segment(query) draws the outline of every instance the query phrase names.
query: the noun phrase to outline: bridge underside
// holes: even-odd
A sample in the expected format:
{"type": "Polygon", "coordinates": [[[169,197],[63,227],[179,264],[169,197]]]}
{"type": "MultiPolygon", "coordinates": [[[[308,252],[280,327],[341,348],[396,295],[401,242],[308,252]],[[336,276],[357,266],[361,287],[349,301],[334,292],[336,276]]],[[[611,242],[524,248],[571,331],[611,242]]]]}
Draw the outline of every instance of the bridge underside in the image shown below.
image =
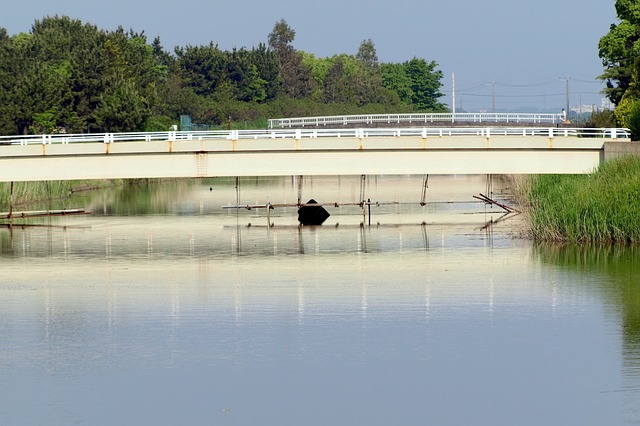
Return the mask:
{"type": "Polygon", "coordinates": [[[0,147],[0,181],[29,181],[134,178],[158,178],[248,176],[329,175],[515,174],[582,174],[592,172],[603,160],[603,139],[555,138],[512,138],[498,139],[494,137],[489,142],[486,138],[410,139],[363,139],[351,138],[291,140],[222,140],[135,142],[103,144],[86,144],[10,146],[0,147]]]}

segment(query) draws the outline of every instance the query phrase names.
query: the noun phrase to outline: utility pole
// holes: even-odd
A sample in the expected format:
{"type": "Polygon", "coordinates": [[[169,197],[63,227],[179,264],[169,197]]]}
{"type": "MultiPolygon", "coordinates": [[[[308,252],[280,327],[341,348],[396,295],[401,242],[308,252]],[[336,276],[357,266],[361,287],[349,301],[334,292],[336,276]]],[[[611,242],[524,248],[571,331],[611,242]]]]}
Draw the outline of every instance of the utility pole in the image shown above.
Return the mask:
{"type": "Polygon", "coordinates": [[[452,111],[454,115],[454,119],[455,121],[456,107],[456,101],[455,82],[455,73],[452,73],[452,111]]]}
{"type": "Polygon", "coordinates": [[[566,103],[566,108],[565,110],[568,117],[570,105],[569,94],[569,82],[571,79],[572,78],[568,76],[566,77],[562,77],[559,79],[563,80],[561,79],[565,80],[566,103]]]}
{"type": "Polygon", "coordinates": [[[492,112],[495,113],[495,80],[493,80],[492,83],[492,112]]]}
{"type": "Polygon", "coordinates": [[[491,82],[487,83],[487,85],[491,85],[492,87],[492,113],[495,113],[495,85],[496,83],[494,78],[491,82]]]}
{"type": "Polygon", "coordinates": [[[582,114],[582,93],[580,93],[579,96],[579,113],[582,114]]]}

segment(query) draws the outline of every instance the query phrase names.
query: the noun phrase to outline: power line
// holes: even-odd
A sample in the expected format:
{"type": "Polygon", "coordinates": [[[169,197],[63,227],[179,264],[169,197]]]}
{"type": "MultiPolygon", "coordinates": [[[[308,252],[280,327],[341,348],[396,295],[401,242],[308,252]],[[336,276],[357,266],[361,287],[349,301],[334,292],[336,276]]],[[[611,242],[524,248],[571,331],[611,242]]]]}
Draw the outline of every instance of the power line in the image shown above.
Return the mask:
{"type": "MultiPolygon", "coordinates": [[[[537,97],[558,96],[564,96],[564,93],[558,93],[552,94],[549,93],[545,94],[538,94],[506,95],[495,95],[496,99],[497,98],[533,98],[537,97]]],[[[493,97],[494,95],[480,94],[464,93],[460,94],[465,96],[480,97],[493,97]]]]}
{"type": "Polygon", "coordinates": [[[546,81],[544,82],[533,83],[521,84],[513,84],[498,82],[496,84],[503,87],[533,87],[548,86],[555,82],[556,81],[546,81]]]}
{"type": "Polygon", "coordinates": [[[575,78],[574,78],[571,80],[583,83],[592,84],[597,84],[602,85],[606,83],[603,81],[587,80],[575,78]]]}

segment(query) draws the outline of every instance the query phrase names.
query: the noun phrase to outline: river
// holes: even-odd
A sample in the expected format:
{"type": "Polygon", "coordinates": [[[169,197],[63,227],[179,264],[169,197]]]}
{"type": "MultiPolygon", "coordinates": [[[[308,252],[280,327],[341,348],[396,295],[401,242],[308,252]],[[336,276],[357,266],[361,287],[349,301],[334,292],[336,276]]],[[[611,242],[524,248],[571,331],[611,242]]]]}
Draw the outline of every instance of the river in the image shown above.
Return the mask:
{"type": "Polygon", "coordinates": [[[495,199],[505,199],[509,191],[498,181],[488,186],[485,176],[442,176],[429,179],[425,206],[420,205],[423,182],[420,177],[306,178],[302,181],[302,202],[312,198],[327,205],[330,216],[322,227],[297,227],[296,207],[257,208],[268,203],[296,204],[299,180],[288,178],[242,179],[238,188],[232,178],[118,188],[83,195],[53,207],[91,208],[91,215],[35,219],[0,228],[0,423],[10,425],[172,425],[195,424],[228,425],[623,425],[640,424],[640,249],[636,247],[583,247],[539,245],[521,237],[522,215],[503,215],[503,210],[478,202],[471,196],[489,192],[495,199]],[[363,198],[372,200],[371,212],[349,204],[363,198]],[[227,208],[238,204],[255,206],[251,210],[227,208]]]}

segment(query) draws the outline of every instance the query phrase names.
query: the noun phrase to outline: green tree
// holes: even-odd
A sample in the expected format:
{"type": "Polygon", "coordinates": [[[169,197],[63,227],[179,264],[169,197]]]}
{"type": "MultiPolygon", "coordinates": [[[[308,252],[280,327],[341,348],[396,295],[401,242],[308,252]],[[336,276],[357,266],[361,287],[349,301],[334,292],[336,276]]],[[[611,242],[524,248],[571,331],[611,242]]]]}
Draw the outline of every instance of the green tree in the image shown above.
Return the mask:
{"type": "Polygon", "coordinates": [[[605,68],[604,72],[599,78],[606,81],[607,87],[604,92],[611,101],[616,105],[620,102],[627,91],[632,91],[637,98],[637,84],[639,75],[640,61],[640,2],[636,0],[616,0],[615,7],[617,15],[621,22],[617,25],[612,23],[609,33],[601,38],[598,45],[599,55],[605,68]]]}
{"type": "Polygon", "coordinates": [[[276,22],[272,31],[268,36],[268,44],[270,48],[274,50],[279,56],[283,51],[293,49],[292,43],[295,38],[295,30],[289,26],[284,18],[276,22]]]}
{"type": "Polygon", "coordinates": [[[160,37],[155,37],[151,45],[151,51],[156,63],[162,66],[166,67],[166,71],[172,69],[175,65],[175,58],[164,49],[161,42],[160,37]]]}
{"type": "Polygon", "coordinates": [[[244,48],[239,50],[235,49],[228,55],[227,65],[226,70],[229,81],[233,89],[234,99],[245,102],[262,101],[266,99],[266,81],[261,78],[258,69],[251,59],[251,53],[244,48]]]}
{"type": "Polygon", "coordinates": [[[176,48],[177,63],[181,76],[187,86],[193,89],[196,94],[202,96],[212,96],[218,87],[225,78],[226,64],[224,53],[212,42],[207,46],[188,46],[185,48],[176,48]]]}
{"type": "Polygon", "coordinates": [[[181,115],[190,115],[195,123],[219,124],[222,119],[222,115],[218,110],[218,105],[212,98],[208,97],[198,96],[191,87],[187,86],[177,73],[173,73],[160,85],[159,90],[163,95],[160,100],[156,105],[155,116],[166,116],[172,118],[176,123],[181,115]]]}
{"type": "Polygon", "coordinates": [[[12,106],[10,119],[16,132],[47,132],[61,130],[75,133],[89,131],[114,131],[105,125],[128,131],[139,130],[141,121],[135,117],[150,115],[151,107],[159,97],[157,87],[166,77],[168,67],[155,55],[152,47],[147,44],[144,33],[125,32],[121,27],[112,32],[107,32],[68,17],[55,16],[36,21],[28,34],[21,34],[12,38],[5,56],[0,61],[0,71],[12,76],[9,80],[9,86],[3,95],[12,106]],[[129,116],[113,114],[108,118],[107,111],[115,112],[115,105],[136,107],[129,116]],[[115,124],[114,117],[119,117],[123,120],[115,124]]]}
{"type": "Polygon", "coordinates": [[[263,43],[259,43],[258,47],[251,49],[251,62],[256,68],[259,77],[264,81],[265,101],[270,101],[275,99],[283,92],[283,82],[280,73],[278,58],[275,52],[263,43]]]}
{"type": "MultiPolygon", "coordinates": [[[[48,17],[34,23],[29,39],[32,44],[26,50],[28,58],[22,65],[26,72],[25,79],[29,81],[37,80],[39,77],[31,75],[30,69],[41,66],[52,71],[54,75],[47,76],[48,82],[55,76],[60,84],[57,95],[46,100],[41,99],[35,113],[41,113],[55,107],[57,111],[56,126],[71,132],[81,132],[90,129],[95,120],[92,115],[98,103],[100,94],[104,89],[103,79],[105,68],[101,46],[105,39],[105,34],[92,25],[86,25],[78,20],[58,16],[48,17]]],[[[22,119],[29,121],[30,113],[25,111],[22,119]]]]}
{"type": "Polygon", "coordinates": [[[362,41],[359,47],[358,51],[356,55],[356,59],[361,62],[365,69],[370,72],[375,72],[379,67],[377,52],[373,42],[370,38],[362,41]]]}
{"type": "Polygon", "coordinates": [[[12,99],[10,94],[15,83],[15,75],[12,71],[13,47],[13,42],[12,38],[8,36],[6,29],[0,27],[0,135],[8,134],[17,132],[13,123],[13,115],[11,112],[12,106],[12,99]]]}
{"type": "Polygon", "coordinates": [[[341,56],[334,59],[333,64],[325,74],[323,82],[323,100],[328,103],[343,102],[348,101],[349,95],[349,88],[345,77],[344,60],[341,56]]]}
{"type": "Polygon", "coordinates": [[[418,110],[431,111],[440,111],[444,109],[444,105],[437,100],[444,95],[439,91],[441,86],[442,72],[436,69],[437,63],[433,61],[429,62],[423,59],[414,58],[405,64],[407,74],[411,82],[411,88],[413,92],[412,103],[418,110]]]}
{"type": "Polygon", "coordinates": [[[640,137],[640,101],[636,100],[632,105],[629,112],[627,122],[629,128],[631,132],[631,136],[633,140],[638,140],[640,137]]]}
{"type": "Polygon", "coordinates": [[[377,103],[384,102],[384,90],[382,74],[376,50],[373,42],[370,38],[362,41],[356,55],[356,59],[361,66],[362,71],[361,76],[361,84],[358,89],[360,100],[362,104],[367,103],[377,103]]]}
{"type": "Polygon", "coordinates": [[[614,111],[614,115],[617,123],[621,126],[626,128],[630,128],[630,117],[633,109],[637,101],[630,92],[624,95],[616,107],[614,111]]]}
{"type": "Polygon", "coordinates": [[[422,111],[442,111],[446,108],[438,99],[443,96],[440,90],[441,86],[442,72],[436,69],[437,63],[433,61],[429,62],[423,59],[417,58],[410,60],[400,64],[382,64],[382,73],[383,83],[385,87],[397,93],[402,103],[411,105],[416,109],[422,111]]]}
{"type": "Polygon", "coordinates": [[[383,83],[384,87],[396,93],[402,104],[409,105],[411,104],[414,93],[412,89],[412,81],[405,71],[405,67],[403,64],[393,63],[383,63],[381,67],[383,83]]]}
{"type": "Polygon", "coordinates": [[[272,31],[268,36],[268,42],[269,46],[275,53],[279,62],[279,66],[280,76],[283,82],[283,87],[286,94],[293,99],[298,99],[310,96],[314,90],[314,81],[312,77],[311,70],[303,61],[303,55],[294,48],[292,44],[295,37],[295,31],[287,24],[286,20],[282,19],[276,23],[272,31]]]}
{"type": "Polygon", "coordinates": [[[125,132],[141,129],[144,123],[149,116],[148,108],[144,101],[144,98],[140,96],[134,84],[131,80],[124,80],[116,86],[112,92],[107,92],[103,93],[99,107],[95,111],[96,124],[102,132],[125,132]]]}

